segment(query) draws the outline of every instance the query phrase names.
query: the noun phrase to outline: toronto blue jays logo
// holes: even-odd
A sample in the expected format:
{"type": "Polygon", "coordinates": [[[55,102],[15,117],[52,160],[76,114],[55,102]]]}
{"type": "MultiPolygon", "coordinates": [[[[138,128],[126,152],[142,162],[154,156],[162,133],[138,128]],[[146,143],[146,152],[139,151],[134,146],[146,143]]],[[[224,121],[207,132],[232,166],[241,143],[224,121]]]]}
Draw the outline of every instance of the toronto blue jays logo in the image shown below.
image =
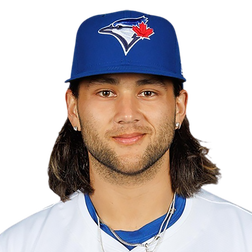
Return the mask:
{"type": "Polygon", "coordinates": [[[145,39],[150,39],[149,37],[154,34],[154,30],[153,29],[148,27],[147,24],[148,20],[149,19],[144,16],[137,18],[128,18],[122,19],[115,21],[109,25],[100,29],[98,32],[101,34],[105,34],[114,36],[120,43],[122,47],[125,54],[126,55],[127,55],[131,48],[139,41],[145,39]]]}

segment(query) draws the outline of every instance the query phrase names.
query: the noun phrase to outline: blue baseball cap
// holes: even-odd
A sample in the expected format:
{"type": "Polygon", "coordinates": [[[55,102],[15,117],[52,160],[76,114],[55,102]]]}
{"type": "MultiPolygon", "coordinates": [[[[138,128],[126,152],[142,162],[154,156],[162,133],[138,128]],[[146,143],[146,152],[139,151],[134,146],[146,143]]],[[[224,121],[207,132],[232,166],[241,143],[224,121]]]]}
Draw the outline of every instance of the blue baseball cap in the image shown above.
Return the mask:
{"type": "Polygon", "coordinates": [[[181,63],[178,43],[175,31],[170,22],[163,18],[134,11],[127,11],[129,10],[94,16],[84,21],[80,26],[77,33],[71,74],[71,78],[65,81],[68,82],[85,77],[102,74],[125,73],[135,73],[159,75],[176,78],[184,82],[185,80],[182,74],[181,63]]]}

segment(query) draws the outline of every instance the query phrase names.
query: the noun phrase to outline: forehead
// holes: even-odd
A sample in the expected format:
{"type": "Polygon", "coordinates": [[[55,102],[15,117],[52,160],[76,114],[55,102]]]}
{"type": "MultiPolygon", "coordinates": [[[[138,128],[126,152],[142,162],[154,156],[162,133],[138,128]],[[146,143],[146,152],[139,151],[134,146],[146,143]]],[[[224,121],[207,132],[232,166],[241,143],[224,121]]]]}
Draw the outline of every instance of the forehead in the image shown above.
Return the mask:
{"type": "Polygon", "coordinates": [[[171,78],[163,76],[145,74],[131,73],[120,73],[118,74],[111,74],[97,75],[84,78],[81,82],[82,83],[87,83],[91,84],[95,82],[102,83],[114,84],[115,85],[122,84],[126,82],[134,83],[138,85],[155,84],[161,84],[165,85],[173,83],[172,82],[171,78]]]}

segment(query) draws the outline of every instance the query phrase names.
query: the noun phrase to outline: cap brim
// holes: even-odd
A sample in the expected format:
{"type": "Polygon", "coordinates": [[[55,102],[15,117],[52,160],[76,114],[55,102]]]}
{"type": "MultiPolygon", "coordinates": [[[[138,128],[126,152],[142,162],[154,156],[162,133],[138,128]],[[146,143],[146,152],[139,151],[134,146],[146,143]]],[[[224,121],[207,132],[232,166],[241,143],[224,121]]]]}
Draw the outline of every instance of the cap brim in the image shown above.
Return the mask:
{"type": "Polygon", "coordinates": [[[96,69],[93,71],[86,71],[71,77],[64,82],[71,82],[71,81],[86,77],[88,77],[96,75],[108,74],[123,73],[131,73],[142,74],[159,75],[167,77],[175,78],[181,80],[179,81],[184,82],[187,80],[181,75],[180,75],[170,72],[158,69],[149,69],[144,67],[134,66],[124,66],[122,69],[122,66],[118,67],[114,66],[116,67],[111,67],[100,69],[96,69]]]}

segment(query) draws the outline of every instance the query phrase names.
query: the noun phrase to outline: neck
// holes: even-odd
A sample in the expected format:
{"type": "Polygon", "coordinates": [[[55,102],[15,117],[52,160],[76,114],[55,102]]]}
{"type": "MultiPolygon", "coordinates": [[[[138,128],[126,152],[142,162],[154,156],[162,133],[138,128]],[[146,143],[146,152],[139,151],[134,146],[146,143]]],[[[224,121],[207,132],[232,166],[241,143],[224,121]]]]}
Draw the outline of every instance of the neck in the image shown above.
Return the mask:
{"type": "Polygon", "coordinates": [[[103,167],[90,157],[90,178],[91,184],[94,189],[94,193],[90,195],[90,197],[99,216],[106,225],[115,230],[133,231],[138,229],[150,222],[162,216],[167,212],[173,197],[171,186],[169,171],[169,156],[167,152],[155,165],[142,174],[128,177],[124,175],[110,173],[106,174],[100,170],[105,167],[103,167]]]}

